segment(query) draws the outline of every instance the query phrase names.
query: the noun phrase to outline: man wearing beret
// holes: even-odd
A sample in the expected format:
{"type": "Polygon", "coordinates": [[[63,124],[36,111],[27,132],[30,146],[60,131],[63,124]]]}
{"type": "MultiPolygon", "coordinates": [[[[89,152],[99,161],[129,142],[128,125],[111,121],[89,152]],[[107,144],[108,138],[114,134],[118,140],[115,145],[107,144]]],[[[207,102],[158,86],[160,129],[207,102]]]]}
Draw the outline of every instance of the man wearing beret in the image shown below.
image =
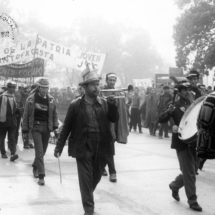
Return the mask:
{"type": "Polygon", "coordinates": [[[19,110],[17,109],[16,102],[14,96],[15,89],[16,87],[16,83],[12,81],[7,81],[6,85],[7,89],[4,93],[0,95],[0,146],[2,157],[3,158],[7,158],[7,156],[4,145],[5,141],[6,135],[8,135],[8,145],[11,152],[11,156],[10,161],[14,161],[19,158],[16,152],[15,134],[16,130],[17,122],[16,114],[19,114],[19,110]]]}
{"type": "Polygon", "coordinates": [[[85,91],[84,95],[74,100],[70,105],[65,119],[64,124],[55,148],[54,156],[57,157],[61,154],[67,138],[69,137],[69,156],[76,158],[77,163],[78,175],[83,207],[85,211],[85,215],[94,215],[94,200],[93,193],[102,176],[106,162],[105,158],[112,155],[112,147],[110,143],[114,140],[110,128],[110,123],[114,123],[118,121],[119,117],[118,111],[113,96],[110,96],[105,99],[98,96],[99,94],[99,78],[95,70],[91,70],[88,66],[82,73],[83,81],[79,85],[83,87],[85,91]]]}
{"type": "Polygon", "coordinates": [[[25,106],[23,117],[23,127],[22,125],[23,137],[24,139],[28,138],[29,131],[31,131],[35,147],[35,157],[34,161],[32,165],[33,169],[33,174],[35,178],[39,178],[38,184],[41,186],[45,184],[44,177],[45,177],[44,156],[46,152],[51,131],[57,132],[58,126],[58,121],[56,109],[56,105],[53,97],[48,94],[49,86],[49,81],[45,78],[41,78],[37,83],[38,87],[33,90],[30,94],[26,101],[25,106]]]}
{"type": "Polygon", "coordinates": [[[177,85],[179,99],[174,105],[170,103],[163,112],[159,115],[159,123],[166,123],[171,117],[174,122],[171,148],[175,149],[176,151],[180,167],[182,174],[179,174],[175,179],[175,180],[170,183],[169,186],[172,191],[172,196],[175,200],[180,201],[179,193],[179,189],[184,186],[190,208],[196,211],[203,211],[197,201],[196,188],[196,177],[195,158],[196,148],[195,143],[189,145],[185,143],[179,138],[178,129],[179,124],[186,110],[190,105],[191,103],[189,99],[190,95],[190,85],[188,82],[184,82],[177,85]]]}

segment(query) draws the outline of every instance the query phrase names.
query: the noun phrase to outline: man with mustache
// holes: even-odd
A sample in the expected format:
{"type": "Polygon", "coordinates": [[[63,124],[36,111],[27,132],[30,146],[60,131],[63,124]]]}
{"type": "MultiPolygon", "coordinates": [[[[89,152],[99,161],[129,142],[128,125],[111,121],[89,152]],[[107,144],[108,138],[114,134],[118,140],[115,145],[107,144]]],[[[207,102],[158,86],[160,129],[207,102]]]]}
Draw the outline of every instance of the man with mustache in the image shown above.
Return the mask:
{"type": "Polygon", "coordinates": [[[115,104],[114,96],[108,96],[106,99],[99,97],[99,78],[95,70],[91,70],[88,66],[82,73],[83,81],[79,85],[83,87],[85,91],[84,95],[74,100],[70,105],[65,119],[64,124],[55,148],[54,156],[57,157],[61,155],[63,148],[68,137],[69,137],[69,156],[76,158],[80,188],[83,206],[85,211],[85,215],[94,215],[94,200],[93,193],[102,176],[106,162],[105,157],[112,155],[112,148],[110,143],[114,140],[110,129],[110,123],[114,123],[118,121],[119,117],[117,107],[115,104]]]}

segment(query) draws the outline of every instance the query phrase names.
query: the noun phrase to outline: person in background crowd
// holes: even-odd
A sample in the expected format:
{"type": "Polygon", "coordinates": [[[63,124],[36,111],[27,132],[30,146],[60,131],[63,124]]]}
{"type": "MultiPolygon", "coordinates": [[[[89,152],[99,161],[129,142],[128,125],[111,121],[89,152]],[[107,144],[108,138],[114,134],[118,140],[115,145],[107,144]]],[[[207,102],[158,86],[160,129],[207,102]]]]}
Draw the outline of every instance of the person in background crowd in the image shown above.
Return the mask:
{"type": "Polygon", "coordinates": [[[85,92],[84,93],[84,88],[81,86],[80,85],[77,89],[77,94],[75,98],[82,97],[83,96],[85,92]]]}
{"type": "Polygon", "coordinates": [[[139,94],[139,89],[140,88],[136,87],[134,89],[134,94],[130,97],[131,101],[131,117],[130,124],[129,129],[130,127],[130,133],[133,126],[135,132],[136,132],[136,128],[138,124],[139,132],[140,133],[144,133],[142,132],[141,121],[140,112],[141,98],[139,94]]]}
{"type": "Polygon", "coordinates": [[[38,87],[33,90],[29,96],[26,101],[24,113],[23,118],[23,124],[22,129],[24,138],[27,138],[30,130],[33,137],[35,148],[35,157],[34,161],[32,165],[33,169],[33,174],[35,178],[39,178],[38,184],[42,186],[45,184],[44,177],[45,177],[44,156],[46,152],[51,131],[57,132],[58,126],[58,120],[54,98],[48,93],[49,85],[49,81],[45,78],[41,78],[37,83],[38,87]]]}
{"type": "MultiPolygon", "coordinates": [[[[164,110],[168,103],[172,101],[172,95],[170,94],[170,90],[169,86],[164,86],[163,89],[163,93],[160,97],[158,103],[158,117],[160,113],[164,110]]],[[[161,124],[159,128],[159,133],[158,138],[161,139],[163,138],[163,130],[164,132],[164,137],[169,138],[168,133],[168,122],[161,124]]],[[[155,131],[154,132],[155,134],[155,131]]]]}
{"type": "Polygon", "coordinates": [[[172,192],[172,196],[175,200],[180,201],[179,193],[179,189],[184,186],[190,208],[196,211],[202,211],[202,209],[197,202],[196,187],[196,170],[195,166],[196,148],[195,150],[196,144],[196,140],[194,143],[190,144],[185,143],[179,138],[178,133],[179,124],[186,110],[191,104],[189,97],[190,97],[190,84],[187,82],[181,83],[177,86],[178,92],[179,100],[175,102],[174,107],[171,102],[160,115],[159,118],[159,123],[166,123],[172,117],[174,121],[172,140],[171,148],[176,149],[177,156],[182,174],[180,173],[175,179],[175,180],[170,183],[169,186],[172,192]]]}
{"type": "Polygon", "coordinates": [[[21,111],[17,114],[16,115],[17,119],[17,123],[15,135],[15,141],[16,145],[18,143],[18,139],[20,126],[22,116],[24,109],[22,101],[22,96],[23,98],[25,91],[24,93],[24,88],[25,88],[24,84],[20,84],[22,85],[18,86],[18,91],[14,91],[16,92],[14,94],[17,106],[17,108],[21,111]]]}
{"type": "MultiPolygon", "coordinates": [[[[117,108],[118,106],[119,116],[119,120],[115,123],[111,123],[111,133],[112,131],[114,137],[114,141],[111,141],[110,144],[112,147],[113,155],[108,156],[106,157],[107,163],[109,170],[109,178],[110,182],[115,182],[117,181],[116,170],[114,161],[115,149],[115,144],[114,146],[115,141],[119,143],[123,143],[126,144],[127,142],[127,138],[129,134],[128,126],[128,122],[126,106],[125,98],[117,98],[116,100],[115,98],[116,104],[117,108]]],[[[106,76],[106,80],[107,86],[104,87],[104,89],[114,89],[116,84],[117,78],[116,74],[114,73],[108,73],[106,76]]],[[[111,95],[118,96],[122,96],[121,92],[106,92],[102,93],[102,96],[107,96],[111,95]]],[[[107,177],[107,172],[104,168],[104,171],[103,175],[107,177]]]]}
{"type": "Polygon", "coordinates": [[[155,88],[151,88],[149,92],[149,95],[147,96],[145,101],[143,105],[145,105],[145,115],[146,127],[150,128],[149,129],[150,135],[155,136],[154,129],[155,124],[157,117],[157,112],[158,98],[156,94],[156,90],[155,88]]]}
{"type": "Polygon", "coordinates": [[[0,95],[0,146],[2,157],[3,158],[8,158],[4,146],[6,135],[7,133],[8,137],[8,144],[11,154],[10,161],[14,161],[18,159],[18,155],[16,153],[15,132],[16,134],[17,119],[16,114],[20,113],[19,112],[18,107],[17,109],[16,102],[14,96],[15,89],[16,87],[16,83],[12,81],[7,81],[6,84],[7,89],[4,93],[0,95]]]}
{"type": "Polygon", "coordinates": [[[64,104],[67,104],[67,92],[66,88],[62,88],[61,90],[62,94],[62,102],[60,103],[64,104]]]}
{"type": "Polygon", "coordinates": [[[211,86],[208,86],[207,88],[208,94],[212,93],[213,91],[211,86]]]}
{"type": "Polygon", "coordinates": [[[128,86],[128,92],[126,96],[126,103],[127,111],[128,121],[130,121],[130,117],[131,117],[129,110],[130,110],[131,102],[131,96],[133,95],[134,89],[132,85],[130,83],[128,86]]]}
{"type": "Polygon", "coordinates": [[[67,104],[70,104],[75,98],[75,96],[70,87],[68,85],[67,90],[67,104]]]}
{"type": "Polygon", "coordinates": [[[99,97],[99,81],[100,79],[94,70],[90,71],[89,66],[82,72],[83,80],[79,85],[83,87],[85,91],[84,95],[74,100],[70,105],[65,119],[64,124],[55,148],[54,156],[57,157],[61,155],[63,148],[68,137],[69,137],[69,156],[76,158],[77,164],[79,182],[83,207],[85,211],[85,215],[94,215],[94,198],[93,193],[102,176],[106,161],[105,157],[108,157],[113,155],[112,147],[110,143],[114,141],[114,139],[110,127],[110,123],[116,123],[119,118],[117,107],[115,104],[115,100],[113,95],[107,97],[106,99],[99,97]]]}

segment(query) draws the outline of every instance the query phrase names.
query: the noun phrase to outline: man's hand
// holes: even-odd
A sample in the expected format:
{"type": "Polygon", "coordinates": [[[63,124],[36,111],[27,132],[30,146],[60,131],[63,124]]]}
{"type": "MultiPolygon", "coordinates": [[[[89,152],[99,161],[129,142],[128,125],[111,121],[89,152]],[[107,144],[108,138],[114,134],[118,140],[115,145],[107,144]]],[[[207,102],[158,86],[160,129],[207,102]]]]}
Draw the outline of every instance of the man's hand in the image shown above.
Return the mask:
{"type": "Polygon", "coordinates": [[[109,95],[111,96],[106,97],[108,103],[113,104],[115,103],[114,95],[109,95]]]}
{"type": "Polygon", "coordinates": [[[57,158],[61,156],[61,153],[55,150],[54,152],[54,156],[57,158]]]}
{"type": "Polygon", "coordinates": [[[175,110],[175,106],[171,105],[170,105],[167,111],[171,113],[175,110]]]}
{"type": "Polygon", "coordinates": [[[178,129],[179,127],[175,125],[172,127],[173,134],[174,133],[178,133],[178,129]]]}

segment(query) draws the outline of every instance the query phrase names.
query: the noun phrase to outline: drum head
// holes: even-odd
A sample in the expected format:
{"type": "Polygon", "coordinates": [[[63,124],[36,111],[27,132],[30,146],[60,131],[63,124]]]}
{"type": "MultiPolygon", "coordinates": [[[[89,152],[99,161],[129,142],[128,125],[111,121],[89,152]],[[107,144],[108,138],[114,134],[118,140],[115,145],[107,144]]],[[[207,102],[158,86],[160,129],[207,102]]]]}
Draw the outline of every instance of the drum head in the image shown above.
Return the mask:
{"type": "Polygon", "coordinates": [[[202,104],[205,98],[205,96],[202,96],[194,101],[188,108],[185,112],[180,122],[179,127],[179,137],[183,142],[188,143],[195,141],[197,132],[198,131],[197,126],[197,120],[201,107],[202,104]]]}

